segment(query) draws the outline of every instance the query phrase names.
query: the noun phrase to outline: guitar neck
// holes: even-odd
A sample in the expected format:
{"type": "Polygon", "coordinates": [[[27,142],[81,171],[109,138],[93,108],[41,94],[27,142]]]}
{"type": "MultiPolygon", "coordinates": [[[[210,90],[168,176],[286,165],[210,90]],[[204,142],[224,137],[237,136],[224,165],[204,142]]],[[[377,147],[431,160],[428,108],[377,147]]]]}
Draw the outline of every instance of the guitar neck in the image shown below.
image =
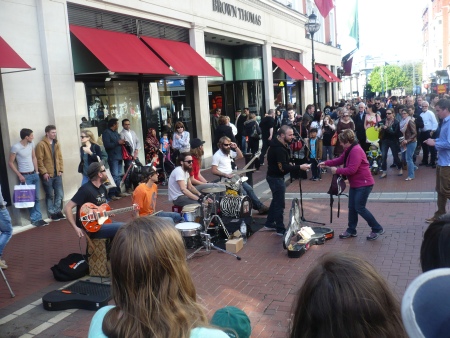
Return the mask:
{"type": "Polygon", "coordinates": [[[256,159],[257,158],[260,156],[260,151],[258,151],[250,161],[246,164],[242,170],[245,170],[249,168],[247,167],[251,167],[250,166],[256,159]]]}
{"type": "Polygon", "coordinates": [[[105,211],[105,216],[107,216],[119,214],[128,212],[132,211],[136,209],[135,206],[131,206],[131,207],[122,208],[120,209],[116,209],[109,211],[105,211]]]}

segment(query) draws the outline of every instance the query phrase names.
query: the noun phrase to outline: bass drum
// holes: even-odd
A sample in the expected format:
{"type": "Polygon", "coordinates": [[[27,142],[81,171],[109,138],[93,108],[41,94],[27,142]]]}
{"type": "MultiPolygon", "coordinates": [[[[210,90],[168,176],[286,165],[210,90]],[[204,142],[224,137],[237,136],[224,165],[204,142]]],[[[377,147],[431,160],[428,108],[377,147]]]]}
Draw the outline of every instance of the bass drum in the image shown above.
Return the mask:
{"type": "Polygon", "coordinates": [[[220,201],[220,209],[223,216],[230,217],[239,218],[243,218],[251,216],[252,206],[251,199],[247,196],[231,196],[227,195],[222,197],[220,201]]]}

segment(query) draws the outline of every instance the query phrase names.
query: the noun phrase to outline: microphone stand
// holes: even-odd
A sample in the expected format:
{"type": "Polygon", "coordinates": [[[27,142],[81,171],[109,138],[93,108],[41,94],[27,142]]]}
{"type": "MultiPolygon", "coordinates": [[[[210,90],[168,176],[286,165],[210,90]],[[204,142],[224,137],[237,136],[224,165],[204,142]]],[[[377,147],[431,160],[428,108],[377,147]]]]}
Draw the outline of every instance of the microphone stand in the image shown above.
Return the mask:
{"type": "MultiPolygon", "coordinates": [[[[300,199],[301,217],[300,215],[301,221],[315,224],[324,225],[326,223],[316,222],[305,219],[304,214],[303,202],[302,195],[302,182],[301,184],[302,179],[300,177],[299,180],[299,187],[300,199]]],[[[298,138],[300,140],[303,142],[305,147],[311,152],[311,151],[307,143],[302,137],[300,133],[295,129],[297,128],[292,128],[294,132],[298,138]]],[[[317,166],[318,164],[318,163],[317,159],[313,159],[317,162],[317,166]]]]}

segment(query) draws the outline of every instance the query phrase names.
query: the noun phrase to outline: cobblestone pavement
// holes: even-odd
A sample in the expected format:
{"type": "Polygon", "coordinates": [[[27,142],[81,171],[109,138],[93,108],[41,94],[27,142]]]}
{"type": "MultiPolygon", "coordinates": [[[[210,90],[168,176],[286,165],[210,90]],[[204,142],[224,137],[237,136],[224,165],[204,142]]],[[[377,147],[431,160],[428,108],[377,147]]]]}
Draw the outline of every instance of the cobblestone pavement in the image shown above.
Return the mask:
{"type": "MultiPolygon", "coordinates": [[[[416,180],[405,183],[406,173],[401,177],[396,176],[397,171],[389,168],[387,179],[377,179],[368,207],[387,232],[376,241],[368,242],[365,238],[370,229],[365,222],[359,222],[358,237],[345,240],[338,239],[336,235],[345,230],[347,217],[347,197],[341,198],[341,214],[338,219],[335,200],[333,223],[329,224],[329,198],[326,193],[331,177],[330,173],[324,174],[321,181],[302,181],[304,217],[310,221],[323,222],[334,229],[336,237],[320,246],[314,246],[298,259],[289,259],[279,239],[273,232],[261,231],[249,238],[248,242],[238,254],[242,257],[241,262],[228,255],[215,251],[194,257],[189,263],[200,301],[206,306],[209,318],[218,308],[228,305],[240,307],[250,316],[253,330],[252,337],[286,337],[289,324],[290,313],[296,293],[306,274],[317,259],[326,252],[346,251],[369,260],[388,281],[400,299],[409,283],[420,273],[419,251],[423,233],[427,225],[423,220],[433,214],[435,207],[435,170],[421,167],[416,173],[416,180]]],[[[0,279],[0,337],[86,337],[93,312],[82,310],[48,312],[43,309],[41,299],[44,294],[68,284],[55,281],[49,268],[71,252],[85,252],[85,240],[79,241],[67,221],[59,221],[42,228],[27,226],[15,229],[15,234],[5,250],[4,257],[10,267],[4,272],[17,297],[11,298],[4,281],[0,279]]],[[[272,197],[264,179],[266,167],[262,166],[253,176],[256,193],[268,206],[272,197]]],[[[288,182],[285,218],[287,223],[287,217],[292,198],[299,197],[299,183],[288,182]]],[[[158,202],[158,209],[170,210],[170,205],[167,201],[165,187],[161,187],[158,202]]],[[[131,198],[124,198],[111,204],[113,209],[131,205],[131,198]]],[[[118,220],[126,221],[130,215],[117,215],[118,220]]],[[[213,179],[209,171],[204,171],[205,178],[213,179]]]]}

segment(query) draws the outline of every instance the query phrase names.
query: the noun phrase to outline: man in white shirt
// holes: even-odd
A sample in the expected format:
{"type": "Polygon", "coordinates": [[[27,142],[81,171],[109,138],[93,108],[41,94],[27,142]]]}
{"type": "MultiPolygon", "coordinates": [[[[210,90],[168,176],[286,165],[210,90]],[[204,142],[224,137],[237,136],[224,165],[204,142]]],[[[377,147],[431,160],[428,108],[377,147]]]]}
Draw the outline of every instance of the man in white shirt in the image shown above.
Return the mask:
{"type": "MultiPolygon", "coordinates": [[[[120,133],[120,138],[126,141],[130,145],[131,149],[132,160],[124,160],[124,173],[126,173],[132,162],[132,161],[138,157],[139,150],[141,147],[139,140],[135,132],[131,130],[131,124],[129,119],[122,119],[122,125],[123,129],[120,133]]],[[[132,193],[132,185],[130,181],[126,179],[125,184],[127,193],[132,193]]]]}
{"type": "Polygon", "coordinates": [[[169,178],[168,189],[168,195],[169,201],[172,201],[174,205],[180,206],[184,206],[190,204],[201,203],[204,196],[192,185],[190,178],[190,172],[192,171],[193,161],[192,156],[188,153],[180,153],[179,158],[180,166],[176,167],[172,172],[169,178]]]}
{"type": "MultiPolygon", "coordinates": [[[[219,150],[213,155],[212,166],[212,173],[220,177],[231,179],[234,175],[232,172],[232,165],[231,167],[232,158],[239,159],[243,157],[243,155],[241,151],[238,147],[236,143],[232,142],[228,137],[225,136],[219,139],[219,150]]],[[[267,214],[269,208],[262,203],[257,197],[252,187],[246,182],[241,185],[248,196],[252,199],[253,209],[258,210],[259,214],[267,214]]]]}
{"type": "Polygon", "coordinates": [[[435,132],[438,126],[438,123],[436,119],[435,115],[432,111],[428,110],[430,104],[426,101],[422,101],[421,107],[423,112],[419,115],[423,118],[424,127],[420,129],[419,140],[422,146],[423,154],[422,161],[418,166],[425,166],[429,167],[436,168],[436,151],[435,147],[423,142],[431,137],[433,132],[435,132]],[[430,153],[430,161],[428,161],[429,155],[430,153]]]}

